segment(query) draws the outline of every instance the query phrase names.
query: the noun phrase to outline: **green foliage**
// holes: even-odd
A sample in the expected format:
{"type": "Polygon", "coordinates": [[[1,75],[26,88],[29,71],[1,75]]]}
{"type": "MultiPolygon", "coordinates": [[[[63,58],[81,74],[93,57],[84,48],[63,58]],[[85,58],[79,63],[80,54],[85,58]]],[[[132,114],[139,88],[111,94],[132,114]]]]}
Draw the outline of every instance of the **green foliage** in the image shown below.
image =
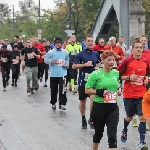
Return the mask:
{"type": "MultiPolygon", "coordinates": [[[[9,5],[0,4],[0,11],[3,12],[5,10],[7,18],[3,20],[6,23],[0,23],[0,38],[4,39],[4,38],[8,37],[11,41],[12,37],[17,34],[20,35],[25,34],[27,39],[29,37],[37,36],[38,22],[38,6],[36,6],[34,0],[24,0],[19,6],[21,10],[19,11],[21,12],[15,12],[14,30],[14,34],[13,36],[12,33],[13,22],[9,9],[12,8],[7,6],[9,5]],[[28,7],[28,2],[30,2],[31,7],[29,10],[28,7]]],[[[82,40],[86,35],[90,33],[92,27],[99,8],[102,0],[71,0],[71,29],[74,30],[76,35],[78,39],[78,41],[82,40]]],[[[42,9],[41,12],[41,20],[42,38],[46,37],[48,39],[51,41],[57,36],[61,36],[64,41],[68,38],[66,33],[64,31],[68,29],[67,27],[68,23],[67,21],[68,15],[68,6],[66,2],[67,0],[62,3],[58,5],[56,10],[54,11],[42,9]]],[[[150,35],[150,0],[143,0],[143,5],[146,10],[146,33],[150,35]]],[[[119,27],[117,21],[111,33],[111,35],[118,37],[119,27]]]]}

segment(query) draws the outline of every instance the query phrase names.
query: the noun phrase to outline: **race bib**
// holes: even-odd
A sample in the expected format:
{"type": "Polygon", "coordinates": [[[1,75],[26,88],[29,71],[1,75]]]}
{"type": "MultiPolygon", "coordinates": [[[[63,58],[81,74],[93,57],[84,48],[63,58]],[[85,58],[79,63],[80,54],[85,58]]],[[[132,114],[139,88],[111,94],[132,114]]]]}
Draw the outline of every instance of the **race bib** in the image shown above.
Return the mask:
{"type": "Polygon", "coordinates": [[[115,92],[109,92],[104,98],[104,103],[116,103],[117,97],[117,93],[115,92]]]}
{"type": "Polygon", "coordinates": [[[13,59],[12,62],[13,60],[13,64],[18,64],[19,63],[19,59],[13,59]]]}
{"type": "Polygon", "coordinates": [[[8,61],[7,58],[5,58],[1,57],[1,61],[3,62],[7,62],[8,61]]]}
{"type": "Polygon", "coordinates": [[[27,56],[28,59],[33,59],[34,57],[35,56],[31,53],[28,53],[27,56]]]}
{"type": "Polygon", "coordinates": [[[76,55],[77,53],[77,51],[75,49],[71,51],[71,55],[76,55]]]}
{"type": "Polygon", "coordinates": [[[84,81],[87,81],[90,75],[89,73],[85,73],[85,76],[84,81]]]}
{"type": "Polygon", "coordinates": [[[62,66],[63,64],[63,60],[62,59],[58,59],[56,63],[55,62],[56,66],[62,66]]]}
{"type": "Polygon", "coordinates": [[[144,77],[145,76],[138,76],[138,78],[136,84],[137,85],[143,85],[144,77]]]}

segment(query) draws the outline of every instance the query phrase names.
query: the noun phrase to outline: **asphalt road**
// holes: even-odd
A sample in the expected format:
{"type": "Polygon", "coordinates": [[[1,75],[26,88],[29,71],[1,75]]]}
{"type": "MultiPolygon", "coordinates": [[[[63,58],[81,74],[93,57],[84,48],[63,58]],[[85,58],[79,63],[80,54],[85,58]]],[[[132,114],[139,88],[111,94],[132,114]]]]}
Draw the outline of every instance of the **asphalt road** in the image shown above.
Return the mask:
{"type": "MultiPolygon", "coordinates": [[[[25,74],[22,74],[18,82],[18,87],[16,88],[9,85],[6,92],[3,93],[2,82],[0,88],[0,150],[92,150],[92,137],[94,133],[94,130],[90,129],[88,125],[88,130],[81,130],[81,117],[78,108],[78,94],[74,95],[73,96],[71,92],[67,92],[68,101],[67,106],[67,111],[59,111],[57,104],[57,110],[53,111],[49,102],[50,100],[50,95],[49,84],[47,88],[43,88],[41,83],[38,91],[34,95],[30,95],[26,93],[26,83],[25,74]]],[[[138,150],[139,141],[139,137],[138,128],[133,128],[130,123],[128,131],[128,141],[125,143],[121,143],[120,139],[123,123],[123,118],[125,114],[124,109],[122,105],[122,101],[120,96],[119,106],[120,110],[120,119],[118,127],[118,150],[138,150]]],[[[102,150],[108,150],[106,127],[105,129],[104,136],[101,142],[99,149],[102,150]]],[[[150,131],[147,132],[146,140],[149,147],[150,147],[150,131]]],[[[89,99],[87,105],[86,118],[89,119],[89,99]]]]}

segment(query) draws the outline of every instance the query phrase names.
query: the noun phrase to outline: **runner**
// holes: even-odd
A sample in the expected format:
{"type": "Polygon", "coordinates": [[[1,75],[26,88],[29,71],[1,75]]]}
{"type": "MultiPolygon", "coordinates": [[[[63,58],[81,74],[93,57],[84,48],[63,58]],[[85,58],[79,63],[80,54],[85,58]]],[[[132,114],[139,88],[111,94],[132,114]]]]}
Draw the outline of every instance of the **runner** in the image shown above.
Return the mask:
{"type": "Polygon", "coordinates": [[[107,130],[109,149],[112,150],[117,150],[117,127],[119,119],[119,108],[117,104],[117,94],[120,95],[121,93],[121,89],[119,86],[119,72],[115,70],[117,69],[112,69],[114,65],[116,57],[115,53],[111,50],[107,50],[102,53],[101,58],[102,59],[104,64],[104,68],[100,68],[99,70],[95,71],[90,75],[86,84],[86,86],[85,93],[91,95],[95,95],[91,115],[95,130],[95,133],[93,137],[93,150],[98,150],[98,146],[103,136],[103,135],[105,124],[107,125],[107,130]]]}
{"type": "Polygon", "coordinates": [[[66,104],[66,102],[62,101],[63,95],[63,77],[67,75],[67,70],[69,67],[69,56],[66,50],[62,49],[62,39],[58,37],[59,38],[55,38],[54,44],[55,42],[55,48],[47,53],[44,59],[44,61],[46,64],[50,64],[50,81],[51,95],[51,99],[50,103],[52,104],[52,109],[54,110],[56,109],[57,95],[58,91],[59,93],[59,109],[64,110],[66,110],[65,106],[66,104]],[[59,87],[59,92],[58,89],[58,85],[59,87]]]}
{"type": "Polygon", "coordinates": [[[35,90],[37,86],[37,79],[38,67],[37,69],[38,64],[37,63],[37,59],[40,59],[40,55],[38,49],[32,46],[32,41],[29,39],[27,39],[26,42],[26,48],[23,49],[21,53],[21,57],[23,66],[25,66],[25,70],[27,83],[27,93],[30,93],[31,91],[31,94],[34,94],[33,90],[35,90]],[[30,82],[32,79],[32,89],[30,86],[30,82]]]}
{"type": "Polygon", "coordinates": [[[1,68],[2,73],[3,85],[3,89],[4,93],[6,90],[6,86],[10,85],[9,84],[9,80],[10,76],[9,78],[10,73],[11,61],[11,52],[7,50],[7,45],[2,45],[0,53],[1,68]]]}
{"type": "Polygon", "coordinates": [[[143,149],[148,149],[148,148],[145,141],[146,127],[146,123],[142,113],[142,99],[146,91],[146,89],[145,84],[146,86],[148,82],[149,66],[147,62],[147,60],[142,59],[142,54],[143,48],[142,44],[139,39],[136,39],[132,44],[132,50],[133,56],[130,57],[125,59],[124,60],[119,66],[118,69],[122,77],[122,80],[125,80],[124,88],[123,92],[125,109],[127,115],[124,120],[124,127],[122,133],[121,140],[122,142],[126,142],[127,140],[127,128],[135,113],[136,114],[139,116],[140,125],[139,123],[140,142],[140,149],[145,148],[143,149]]]}
{"type": "Polygon", "coordinates": [[[37,84],[38,84],[37,88],[39,88],[38,80],[39,82],[39,79],[41,83],[42,81],[42,65],[43,61],[42,56],[46,54],[46,52],[44,46],[40,43],[39,42],[37,37],[34,37],[32,40],[33,44],[32,42],[33,46],[33,47],[37,48],[40,53],[40,59],[36,60],[38,61],[38,79],[37,84]]]}
{"type": "MultiPolygon", "coordinates": [[[[85,85],[87,81],[88,77],[94,70],[94,69],[98,69],[95,67],[100,67],[100,57],[98,53],[98,52],[92,50],[93,44],[93,37],[90,35],[86,37],[85,40],[86,49],[82,51],[75,56],[73,65],[73,69],[80,69],[79,71],[78,84],[79,100],[80,100],[79,107],[82,118],[82,129],[87,129],[87,122],[85,117],[86,103],[87,97],[89,97],[89,95],[85,94],[85,85]]],[[[93,128],[93,123],[92,125],[91,116],[88,122],[89,122],[91,128],[93,128]]],[[[92,109],[93,101],[92,96],[91,98],[90,105],[90,109],[92,109]]]]}
{"type": "Polygon", "coordinates": [[[122,36],[120,36],[118,40],[118,43],[116,45],[120,46],[124,52],[124,54],[127,50],[127,46],[124,42],[124,37],[122,36]]]}
{"type": "Polygon", "coordinates": [[[98,52],[99,54],[99,55],[103,53],[105,45],[105,41],[102,37],[101,39],[100,37],[99,42],[98,44],[93,46],[93,50],[98,52]]]}
{"type": "MultiPolygon", "coordinates": [[[[45,80],[43,81],[45,81],[43,85],[43,87],[47,87],[47,83],[46,83],[48,79],[48,73],[49,65],[44,62],[45,55],[42,56],[43,61],[42,66],[42,71],[41,78],[43,78],[44,73],[45,75],[45,80]]],[[[50,46],[47,46],[47,42],[43,40],[41,43],[44,47],[46,51],[46,53],[50,50],[50,46]]]]}
{"type": "MultiPolygon", "coordinates": [[[[68,51],[70,58],[69,65],[69,69],[68,74],[69,72],[68,76],[71,78],[69,78],[70,84],[70,91],[74,92],[73,93],[73,94],[77,93],[76,89],[75,88],[75,82],[77,79],[77,71],[76,69],[72,69],[73,61],[74,61],[74,57],[81,51],[82,51],[82,46],[78,43],[76,41],[76,36],[74,35],[72,35],[70,41],[72,42],[67,45],[66,46],[66,50],[68,51]]],[[[67,80],[68,82],[68,79],[67,80]]]]}
{"type": "Polygon", "coordinates": [[[124,52],[120,46],[116,45],[116,38],[115,37],[111,37],[109,40],[110,44],[105,46],[104,49],[105,50],[113,50],[115,53],[117,57],[116,60],[116,64],[115,62],[114,68],[118,68],[116,67],[121,63],[124,58],[124,52]]]}
{"type": "Polygon", "coordinates": [[[147,123],[150,129],[150,88],[145,94],[143,99],[142,102],[142,110],[144,117],[145,118],[147,123]]]}
{"type": "Polygon", "coordinates": [[[16,88],[17,86],[17,78],[18,80],[20,69],[19,71],[20,67],[20,58],[19,45],[18,44],[14,44],[13,49],[14,49],[11,53],[12,64],[11,62],[12,66],[11,64],[12,70],[12,84],[10,85],[14,86],[14,84],[16,88]]]}

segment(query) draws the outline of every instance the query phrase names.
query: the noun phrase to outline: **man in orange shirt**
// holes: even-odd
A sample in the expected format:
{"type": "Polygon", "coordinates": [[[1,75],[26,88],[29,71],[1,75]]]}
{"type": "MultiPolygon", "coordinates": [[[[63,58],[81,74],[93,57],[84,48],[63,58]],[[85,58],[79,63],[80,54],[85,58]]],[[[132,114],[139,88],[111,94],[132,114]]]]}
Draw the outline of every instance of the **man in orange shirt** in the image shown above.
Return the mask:
{"type": "Polygon", "coordinates": [[[143,115],[146,120],[147,124],[149,127],[150,129],[150,88],[145,94],[143,99],[142,102],[142,109],[143,115]]]}
{"type": "Polygon", "coordinates": [[[116,53],[117,57],[116,61],[117,65],[117,66],[121,63],[124,58],[124,52],[120,46],[116,45],[116,38],[114,37],[112,37],[109,39],[110,45],[106,45],[104,48],[104,50],[112,50],[116,53]]]}

